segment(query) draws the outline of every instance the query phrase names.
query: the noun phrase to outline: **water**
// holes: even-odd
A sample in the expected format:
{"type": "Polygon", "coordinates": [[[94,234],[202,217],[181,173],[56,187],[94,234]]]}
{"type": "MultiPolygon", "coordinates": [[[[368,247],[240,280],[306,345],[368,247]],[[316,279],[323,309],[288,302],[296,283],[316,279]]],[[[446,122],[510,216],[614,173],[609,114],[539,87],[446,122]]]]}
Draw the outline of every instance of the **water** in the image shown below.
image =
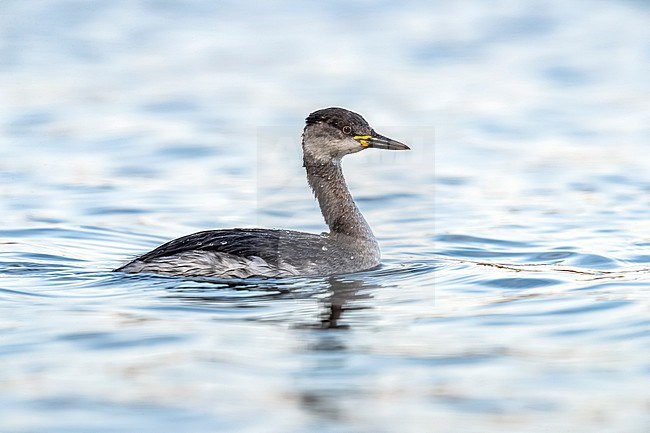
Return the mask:
{"type": "Polygon", "coordinates": [[[504,431],[643,432],[650,431],[650,322],[649,123],[648,4],[630,1],[520,2],[295,3],[122,1],[82,2],[3,1],[0,16],[0,186],[0,432],[224,431],[263,432],[500,432],[504,431]],[[208,228],[267,226],[319,232],[324,228],[300,166],[299,137],[304,117],[312,110],[335,104],[363,113],[379,132],[412,145],[413,152],[368,151],[346,158],[343,165],[354,195],[382,244],[383,268],[341,277],[233,282],[114,274],[109,270],[171,238],[208,228]]]}

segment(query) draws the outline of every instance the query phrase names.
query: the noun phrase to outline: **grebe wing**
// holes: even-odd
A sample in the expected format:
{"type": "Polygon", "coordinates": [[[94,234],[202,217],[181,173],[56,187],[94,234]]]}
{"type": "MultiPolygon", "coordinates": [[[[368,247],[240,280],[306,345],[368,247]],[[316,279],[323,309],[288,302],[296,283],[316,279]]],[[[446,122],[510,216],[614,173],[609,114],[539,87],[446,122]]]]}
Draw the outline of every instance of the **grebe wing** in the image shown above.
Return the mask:
{"type": "Polygon", "coordinates": [[[271,264],[277,265],[279,257],[284,253],[289,253],[294,257],[302,257],[313,260],[318,258],[313,256],[326,253],[329,243],[328,238],[314,234],[289,230],[255,229],[224,229],[198,232],[172,240],[137,258],[141,262],[149,262],[161,258],[186,252],[199,250],[224,253],[242,257],[257,256],[271,264]]]}

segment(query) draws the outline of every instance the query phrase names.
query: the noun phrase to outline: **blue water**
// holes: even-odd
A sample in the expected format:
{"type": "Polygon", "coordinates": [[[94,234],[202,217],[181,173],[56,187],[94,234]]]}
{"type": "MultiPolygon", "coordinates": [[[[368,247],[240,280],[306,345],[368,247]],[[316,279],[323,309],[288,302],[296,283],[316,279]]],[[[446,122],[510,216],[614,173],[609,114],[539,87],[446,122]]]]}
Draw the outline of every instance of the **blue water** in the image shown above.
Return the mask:
{"type": "Polygon", "coordinates": [[[0,6],[0,331],[0,431],[5,432],[495,432],[650,432],[650,150],[650,26],[650,7],[640,1],[356,2],[280,2],[138,1],[85,2],[4,1],[0,6]],[[344,169],[354,196],[382,244],[382,268],[347,276],[232,282],[110,273],[111,269],[171,238],[210,228],[265,226],[321,232],[323,221],[304,179],[299,146],[304,117],[312,110],[334,105],[361,112],[381,133],[412,145],[412,152],[368,151],[345,158],[344,169]]]}

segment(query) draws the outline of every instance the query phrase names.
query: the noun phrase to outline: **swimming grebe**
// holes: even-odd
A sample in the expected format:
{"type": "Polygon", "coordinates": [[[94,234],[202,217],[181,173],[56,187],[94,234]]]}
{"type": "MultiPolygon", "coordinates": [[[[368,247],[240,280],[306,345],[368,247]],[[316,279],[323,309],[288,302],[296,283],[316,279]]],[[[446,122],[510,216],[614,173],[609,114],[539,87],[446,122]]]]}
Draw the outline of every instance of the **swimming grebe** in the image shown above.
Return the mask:
{"type": "Polygon", "coordinates": [[[288,230],[245,228],[203,231],[173,240],[115,270],[130,273],[153,273],[173,275],[237,278],[256,277],[275,277],[328,275],[355,272],[374,268],[380,264],[380,250],[372,231],[354,202],[345,182],[341,167],[341,157],[369,148],[396,150],[409,150],[408,146],[376,133],[362,116],[342,108],[331,107],[313,112],[307,118],[302,138],[303,164],[306,170],[308,182],[317,200],[330,232],[321,235],[288,230]]]}

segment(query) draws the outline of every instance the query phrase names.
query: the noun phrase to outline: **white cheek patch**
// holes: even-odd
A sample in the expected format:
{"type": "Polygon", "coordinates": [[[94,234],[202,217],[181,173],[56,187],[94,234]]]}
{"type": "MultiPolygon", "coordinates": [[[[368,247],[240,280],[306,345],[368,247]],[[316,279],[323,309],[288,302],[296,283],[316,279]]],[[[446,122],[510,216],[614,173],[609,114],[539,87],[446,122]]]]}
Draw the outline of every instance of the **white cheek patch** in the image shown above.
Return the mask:
{"type": "Polygon", "coordinates": [[[311,157],[319,161],[326,162],[330,161],[333,159],[339,159],[346,155],[358,152],[364,149],[358,142],[351,137],[340,140],[334,140],[330,139],[326,141],[320,140],[314,140],[310,141],[309,146],[305,147],[305,151],[309,153],[311,157]]]}

